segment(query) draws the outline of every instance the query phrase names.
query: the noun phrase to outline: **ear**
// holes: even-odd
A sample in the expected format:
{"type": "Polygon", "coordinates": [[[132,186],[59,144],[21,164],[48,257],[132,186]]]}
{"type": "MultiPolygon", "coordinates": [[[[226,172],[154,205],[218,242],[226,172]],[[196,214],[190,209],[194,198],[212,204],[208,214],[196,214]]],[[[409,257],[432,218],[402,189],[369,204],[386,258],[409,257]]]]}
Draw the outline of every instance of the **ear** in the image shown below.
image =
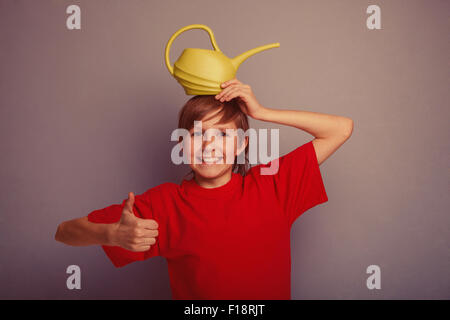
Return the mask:
{"type": "Polygon", "coordinates": [[[244,151],[248,144],[248,140],[249,138],[250,137],[246,136],[244,141],[241,146],[238,146],[236,156],[237,156],[242,152],[244,151]]]}

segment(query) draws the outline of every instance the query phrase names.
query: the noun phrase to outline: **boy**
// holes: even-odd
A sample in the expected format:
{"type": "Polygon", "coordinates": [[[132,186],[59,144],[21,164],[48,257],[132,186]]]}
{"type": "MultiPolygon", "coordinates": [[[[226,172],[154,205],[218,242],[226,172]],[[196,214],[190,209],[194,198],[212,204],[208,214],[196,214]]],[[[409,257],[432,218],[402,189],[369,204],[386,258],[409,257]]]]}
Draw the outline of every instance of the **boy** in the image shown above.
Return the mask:
{"type": "Polygon", "coordinates": [[[54,239],[70,245],[87,245],[100,244],[115,266],[120,267],[135,261],[144,260],[154,256],[163,256],[167,259],[171,286],[174,299],[290,299],[290,229],[294,221],[305,211],[328,200],[320,172],[319,166],[350,137],[353,129],[353,122],[350,118],[303,111],[279,110],[263,107],[256,99],[251,88],[235,78],[222,84],[223,90],[216,96],[197,96],[190,99],[180,112],[179,127],[188,130],[194,138],[194,120],[201,120],[203,129],[216,129],[225,140],[222,144],[206,140],[201,143],[200,150],[196,150],[192,141],[184,146],[190,149],[190,165],[193,175],[191,180],[184,179],[181,184],[167,183],[151,188],[141,195],[134,196],[131,191],[121,205],[117,204],[92,212],[86,217],[64,222],[59,226],[54,239]],[[272,163],[258,165],[246,170],[247,164],[239,164],[235,161],[240,153],[248,154],[248,139],[240,146],[235,139],[231,151],[225,141],[237,138],[228,136],[226,130],[248,129],[248,116],[263,121],[268,121],[299,128],[315,136],[312,140],[278,159],[278,171],[271,175],[261,175],[261,169],[270,167],[272,163]],[[194,159],[199,153],[203,155],[207,148],[209,153],[197,163],[194,159]]]}

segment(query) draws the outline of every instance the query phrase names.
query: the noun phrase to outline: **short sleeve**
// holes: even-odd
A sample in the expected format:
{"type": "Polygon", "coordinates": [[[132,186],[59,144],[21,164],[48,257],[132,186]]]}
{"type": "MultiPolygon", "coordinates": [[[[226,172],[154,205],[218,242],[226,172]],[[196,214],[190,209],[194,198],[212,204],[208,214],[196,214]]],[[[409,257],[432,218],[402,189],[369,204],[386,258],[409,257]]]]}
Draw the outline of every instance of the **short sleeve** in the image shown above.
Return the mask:
{"type": "MultiPolygon", "coordinates": [[[[115,267],[121,267],[133,262],[145,260],[151,257],[158,256],[160,255],[159,236],[157,236],[155,244],[151,246],[149,250],[142,252],[136,252],[128,250],[118,246],[111,246],[101,245],[104,251],[115,267]]],[[[95,210],[88,214],[88,221],[95,223],[111,224],[119,221],[121,216],[122,210],[127,199],[123,199],[122,204],[114,204],[102,209],[95,210]]],[[[135,195],[135,202],[133,208],[134,216],[144,219],[154,219],[158,224],[158,232],[161,227],[160,221],[153,213],[149,204],[148,190],[147,192],[141,195],[135,195]]]]}
{"type": "MultiPolygon", "coordinates": [[[[311,140],[278,159],[278,171],[271,175],[266,175],[266,179],[269,179],[274,188],[277,200],[280,204],[290,227],[300,215],[309,209],[328,200],[321,174],[314,146],[311,140]]],[[[272,161],[262,167],[269,167],[274,165],[271,163],[277,160],[272,161]]]]}

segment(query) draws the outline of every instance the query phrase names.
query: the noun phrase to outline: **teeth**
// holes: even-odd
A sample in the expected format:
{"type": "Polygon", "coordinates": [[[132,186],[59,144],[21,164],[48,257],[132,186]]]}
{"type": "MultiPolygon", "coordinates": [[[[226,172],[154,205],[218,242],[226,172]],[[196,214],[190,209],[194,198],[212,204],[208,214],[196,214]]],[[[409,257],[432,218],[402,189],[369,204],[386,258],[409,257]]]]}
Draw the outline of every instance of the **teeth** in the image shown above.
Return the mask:
{"type": "Polygon", "coordinates": [[[222,159],[223,158],[203,158],[203,161],[206,163],[213,163],[218,161],[222,159]]]}

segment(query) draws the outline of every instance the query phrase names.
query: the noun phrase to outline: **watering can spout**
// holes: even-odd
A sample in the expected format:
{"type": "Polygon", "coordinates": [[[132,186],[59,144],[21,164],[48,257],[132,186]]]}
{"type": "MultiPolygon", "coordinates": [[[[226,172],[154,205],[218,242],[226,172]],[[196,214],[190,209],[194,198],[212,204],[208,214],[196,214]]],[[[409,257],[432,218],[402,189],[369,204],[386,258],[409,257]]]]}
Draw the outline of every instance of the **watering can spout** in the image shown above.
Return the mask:
{"type": "Polygon", "coordinates": [[[236,70],[237,70],[241,63],[251,56],[262,51],[281,46],[280,45],[280,43],[271,43],[273,44],[269,44],[257,47],[247,51],[231,59],[232,63],[234,66],[236,70]]]}

